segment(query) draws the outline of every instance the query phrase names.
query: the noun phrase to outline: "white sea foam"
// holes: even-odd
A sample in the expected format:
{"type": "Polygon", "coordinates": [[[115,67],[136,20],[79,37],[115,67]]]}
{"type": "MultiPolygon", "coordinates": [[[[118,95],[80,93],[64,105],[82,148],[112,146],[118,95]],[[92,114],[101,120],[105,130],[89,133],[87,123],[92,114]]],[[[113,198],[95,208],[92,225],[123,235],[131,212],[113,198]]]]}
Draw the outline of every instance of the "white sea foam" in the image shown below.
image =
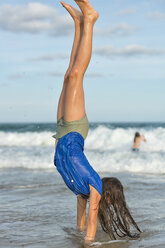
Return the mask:
{"type": "Polygon", "coordinates": [[[50,132],[46,132],[25,132],[21,133],[15,132],[0,132],[0,146],[51,146],[54,142],[54,138],[52,138],[52,135],[54,135],[50,132]]]}
{"type": "Polygon", "coordinates": [[[133,142],[134,133],[137,131],[133,128],[124,129],[122,128],[110,129],[104,126],[100,126],[94,130],[90,130],[86,144],[86,154],[93,167],[98,171],[119,172],[125,171],[137,173],[165,173],[165,128],[145,129],[139,129],[139,133],[145,134],[147,141],[146,143],[142,142],[140,149],[140,152],[132,152],[131,150],[133,142]]]}
{"type": "MultiPolygon", "coordinates": [[[[86,141],[86,148],[90,150],[110,151],[111,150],[125,151],[129,150],[132,146],[134,134],[137,130],[134,128],[130,128],[126,129],[122,128],[110,129],[104,126],[99,126],[98,128],[89,131],[88,137],[86,141]]],[[[147,140],[146,144],[142,142],[141,147],[141,151],[160,152],[165,152],[165,128],[160,127],[158,128],[152,129],[146,130],[148,129],[139,129],[138,131],[142,134],[144,134],[147,140]]]]}
{"type": "MultiPolygon", "coordinates": [[[[92,166],[99,172],[122,172],[124,171],[136,173],[165,173],[165,128],[160,127],[151,129],[144,128],[142,129],[138,129],[139,132],[144,134],[148,142],[141,144],[140,151],[139,153],[133,152],[131,150],[133,142],[133,137],[136,130],[135,128],[115,128],[117,129],[108,128],[103,125],[101,125],[94,129],[90,129],[85,144],[85,153],[92,166]]],[[[54,169],[53,162],[54,144],[54,140],[52,137],[53,133],[44,131],[45,132],[26,132],[22,133],[12,132],[0,132],[0,168],[19,167],[34,169],[50,169],[50,168],[54,169]]]]}
{"type": "Polygon", "coordinates": [[[105,245],[116,243],[124,243],[128,241],[125,240],[109,240],[111,241],[99,242],[94,242],[88,246],[92,247],[94,247],[92,246],[96,247],[100,246],[105,245]]]}

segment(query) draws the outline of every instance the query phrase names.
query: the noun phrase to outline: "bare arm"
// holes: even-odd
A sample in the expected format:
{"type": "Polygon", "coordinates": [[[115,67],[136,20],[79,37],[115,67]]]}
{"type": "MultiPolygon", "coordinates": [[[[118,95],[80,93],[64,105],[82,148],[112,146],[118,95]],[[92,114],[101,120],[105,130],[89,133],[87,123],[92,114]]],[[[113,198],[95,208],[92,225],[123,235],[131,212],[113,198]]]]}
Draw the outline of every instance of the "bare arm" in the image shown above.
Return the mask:
{"type": "Polygon", "coordinates": [[[144,135],[141,135],[141,140],[145,142],[147,142],[147,141],[144,135]]]}
{"type": "Polygon", "coordinates": [[[89,243],[93,241],[94,241],[97,229],[97,221],[99,205],[99,202],[101,198],[101,196],[95,188],[93,188],[90,184],[90,200],[88,216],[87,229],[85,240],[85,243],[89,243]]]}

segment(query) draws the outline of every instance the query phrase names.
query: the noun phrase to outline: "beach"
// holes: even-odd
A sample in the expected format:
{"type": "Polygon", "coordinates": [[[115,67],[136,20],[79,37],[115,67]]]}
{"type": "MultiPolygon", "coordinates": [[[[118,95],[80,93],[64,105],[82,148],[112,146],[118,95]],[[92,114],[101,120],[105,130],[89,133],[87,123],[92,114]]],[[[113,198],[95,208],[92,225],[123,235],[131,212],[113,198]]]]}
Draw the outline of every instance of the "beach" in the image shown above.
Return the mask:
{"type": "MultiPolygon", "coordinates": [[[[0,124],[0,200],[1,204],[0,219],[0,247],[4,248],[13,247],[21,247],[38,248],[47,247],[58,248],[62,247],[69,248],[83,248],[83,243],[84,233],[79,233],[76,229],[76,197],[64,184],[53,163],[54,151],[54,140],[52,137],[56,128],[55,124],[47,123],[26,123],[22,124],[0,124]]],[[[113,241],[104,233],[99,224],[95,242],[91,247],[128,248],[144,247],[153,248],[165,248],[165,242],[164,232],[165,228],[165,210],[164,212],[165,201],[165,123],[91,123],[88,136],[85,145],[85,153],[92,166],[98,172],[101,177],[115,177],[119,178],[123,185],[127,203],[135,220],[142,231],[141,237],[136,240],[132,240],[124,238],[113,241]],[[142,143],[139,152],[132,152],[133,137],[136,130],[145,135],[148,143],[142,143]]]]}

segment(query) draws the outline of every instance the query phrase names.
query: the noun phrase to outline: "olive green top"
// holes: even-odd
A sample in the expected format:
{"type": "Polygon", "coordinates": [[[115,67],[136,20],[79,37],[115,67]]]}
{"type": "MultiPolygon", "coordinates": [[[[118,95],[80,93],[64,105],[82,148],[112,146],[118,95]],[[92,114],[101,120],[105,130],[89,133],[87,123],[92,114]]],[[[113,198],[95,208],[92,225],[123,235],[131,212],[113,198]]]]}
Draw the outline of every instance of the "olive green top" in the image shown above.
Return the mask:
{"type": "Polygon", "coordinates": [[[61,119],[57,121],[57,130],[55,135],[53,135],[53,138],[57,139],[57,140],[64,136],[65,135],[71,132],[76,132],[80,133],[83,136],[84,140],[87,136],[89,127],[87,116],[84,116],[84,117],[78,120],[73,121],[69,122],[65,121],[62,117],[61,119]]]}

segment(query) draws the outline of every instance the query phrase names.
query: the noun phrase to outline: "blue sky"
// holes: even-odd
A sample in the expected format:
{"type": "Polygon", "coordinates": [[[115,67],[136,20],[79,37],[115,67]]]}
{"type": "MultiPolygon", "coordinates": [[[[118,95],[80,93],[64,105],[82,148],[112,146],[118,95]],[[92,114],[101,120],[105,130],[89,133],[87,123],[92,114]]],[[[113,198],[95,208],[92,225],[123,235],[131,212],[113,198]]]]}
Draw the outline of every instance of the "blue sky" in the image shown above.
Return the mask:
{"type": "MultiPolygon", "coordinates": [[[[100,0],[92,0],[90,1],[99,12],[100,16],[95,26],[92,58],[84,80],[84,84],[86,105],[86,112],[90,121],[107,121],[111,122],[120,121],[156,121],[165,121],[165,0],[100,0]]],[[[68,65],[70,52],[72,45],[74,29],[73,21],[62,7],[59,1],[54,0],[40,1],[10,0],[0,1],[0,103],[0,122],[55,122],[58,100],[62,86],[63,76],[68,65]]],[[[65,1],[76,6],[73,0],[65,1]]]]}

